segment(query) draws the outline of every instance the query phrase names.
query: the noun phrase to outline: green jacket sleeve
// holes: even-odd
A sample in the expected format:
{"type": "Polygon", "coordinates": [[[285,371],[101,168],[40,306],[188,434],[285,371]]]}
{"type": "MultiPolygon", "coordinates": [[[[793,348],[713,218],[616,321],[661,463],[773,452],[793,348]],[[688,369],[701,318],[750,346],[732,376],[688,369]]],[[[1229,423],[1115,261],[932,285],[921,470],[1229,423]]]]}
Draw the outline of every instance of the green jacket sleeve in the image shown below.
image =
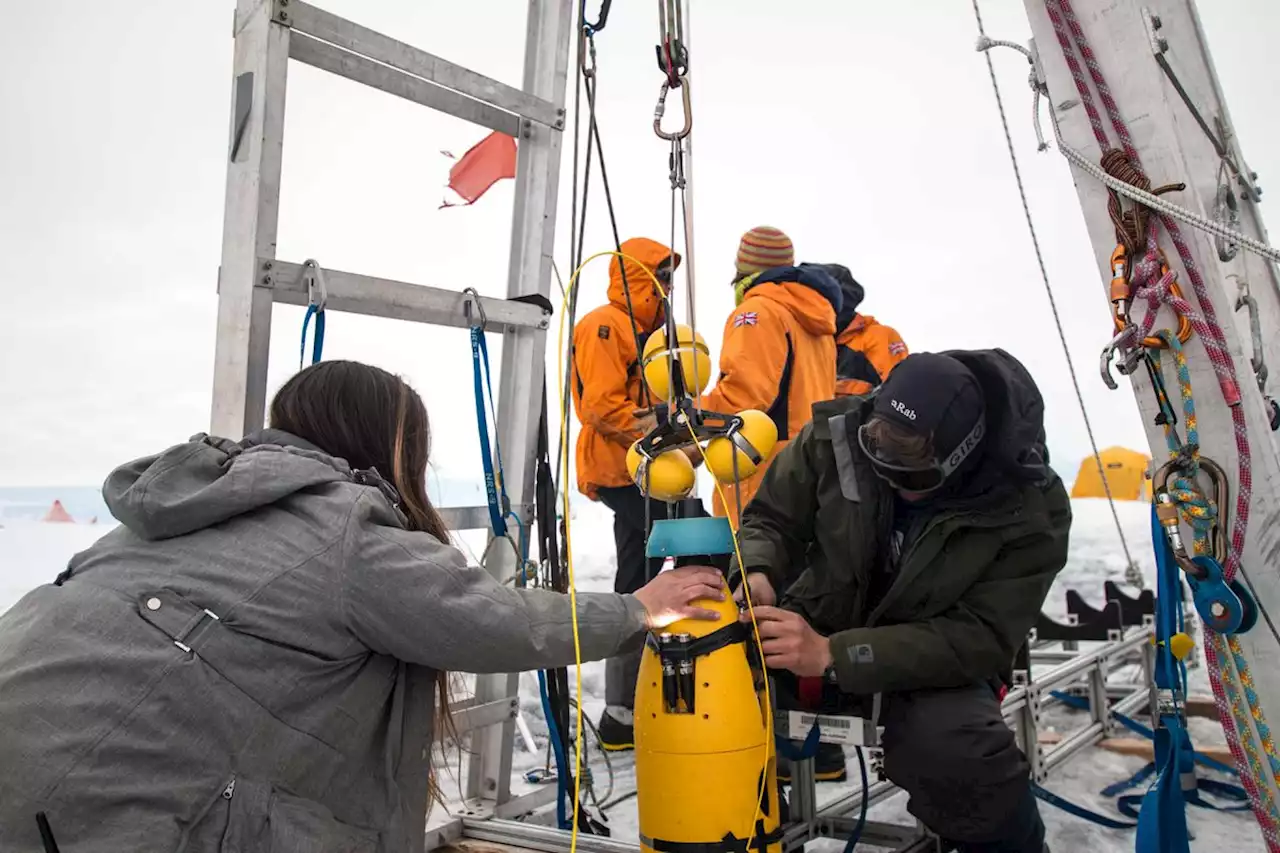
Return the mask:
{"type": "Polygon", "coordinates": [[[1066,562],[1070,516],[1069,503],[1063,511],[1054,514],[1050,528],[1008,543],[974,585],[952,606],[936,616],[916,622],[847,630],[831,635],[831,647],[840,687],[845,693],[864,694],[962,686],[989,679],[1007,670],[1034,623],[1054,579],[1066,562]]]}
{"type": "Polygon", "coordinates": [[[779,595],[804,567],[804,556],[813,537],[813,522],[817,507],[817,469],[812,458],[817,443],[813,436],[811,423],[773,459],[762,480],[760,488],[743,511],[739,537],[741,567],[735,557],[733,569],[765,573],[779,595]]]}

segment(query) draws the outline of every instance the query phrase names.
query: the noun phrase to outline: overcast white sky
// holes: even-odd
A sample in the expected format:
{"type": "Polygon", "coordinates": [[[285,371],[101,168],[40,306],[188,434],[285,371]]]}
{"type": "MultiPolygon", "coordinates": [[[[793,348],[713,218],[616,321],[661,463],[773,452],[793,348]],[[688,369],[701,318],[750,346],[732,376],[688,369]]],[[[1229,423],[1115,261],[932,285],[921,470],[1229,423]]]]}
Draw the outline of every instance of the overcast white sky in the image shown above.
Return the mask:
{"type": "MultiPolygon", "coordinates": [[[[157,450],[208,427],[231,79],[232,1],[46,0],[11,5],[0,38],[0,296],[0,485],[96,484],[119,462],[157,450]]],[[[897,327],[914,350],[1001,346],[1027,363],[1048,399],[1050,449],[1066,477],[1089,448],[1027,235],[968,1],[699,0],[691,21],[699,326],[716,352],[722,320],[733,304],[727,280],[739,233],[761,223],[790,233],[801,260],[844,262],[867,288],[864,310],[897,327]]],[[[295,63],[290,68],[278,257],[409,281],[505,293],[513,182],[498,185],[474,207],[437,211],[449,162],[439,152],[461,153],[487,131],[295,63]]],[[[998,66],[1051,275],[1100,442],[1142,447],[1144,435],[1129,391],[1107,392],[1096,376],[1097,353],[1110,337],[1107,304],[1066,165],[1057,152],[1035,153],[1024,60],[1001,51],[998,66]]],[[[660,76],[654,64],[655,3],[618,0],[599,43],[601,125],[623,236],[670,234],[666,149],[650,130],[660,76]]],[[[436,464],[447,476],[479,477],[466,333],[335,314],[328,321],[325,357],[363,359],[402,373],[421,390],[434,419],[436,464]]],[[[319,0],[322,7],[511,84],[521,83],[525,3],[515,0],[319,0]]],[[[1275,104],[1280,68],[1273,60],[1280,13],[1269,0],[1212,0],[1199,5],[1243,147],[1264,188],[1280,170],[1275,104]]],[[[277,305],[272,340],[271,389],[296,369],[302,311],[277,305]]],[[[1030,35],[1021,0],[984,0],[987,29],[993,36],[1025,41],[1030,35]]],[[[594,190],[587,251],[610,248],[599,185],[594,190]]],[[[570,149],[565,147],[558,261],[567,273],[570,149]]],[[[583,306],[603,300],[606,265],[603,260],[583,277],[583,306]]]]}

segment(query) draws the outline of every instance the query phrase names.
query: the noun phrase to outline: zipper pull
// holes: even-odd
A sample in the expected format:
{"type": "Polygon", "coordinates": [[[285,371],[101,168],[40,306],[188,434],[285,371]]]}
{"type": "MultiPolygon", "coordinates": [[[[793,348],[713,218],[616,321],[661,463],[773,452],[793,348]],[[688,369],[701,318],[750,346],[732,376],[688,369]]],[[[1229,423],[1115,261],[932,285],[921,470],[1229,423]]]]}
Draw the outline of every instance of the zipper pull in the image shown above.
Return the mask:
{"type": "Polygon", "coordinates": [[[221,795],[224,800],[231,800],[233,796],[236,783],[236,779],[233,777],[224,789],[221,795]]]}

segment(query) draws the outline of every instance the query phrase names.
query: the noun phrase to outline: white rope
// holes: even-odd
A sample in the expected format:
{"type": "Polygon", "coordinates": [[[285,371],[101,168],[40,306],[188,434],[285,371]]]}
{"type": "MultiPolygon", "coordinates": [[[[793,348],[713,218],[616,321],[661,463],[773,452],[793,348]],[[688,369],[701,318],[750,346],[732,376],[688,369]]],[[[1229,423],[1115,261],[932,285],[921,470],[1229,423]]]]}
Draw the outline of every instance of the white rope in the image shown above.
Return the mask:
{"type": "MultiPolygon", "coordinates": [[[[1280,250],[1229,227],[1215,220],[1173,203],[1112,176],[1082,153],[1064,142],[1057,113],[1051,105],[1049,110],[1053,132],[1059,149],[1072,164],[1115,191],[1154,210],[1165,214],[1203,232],[1215,235],[1272,261],[1280,262],[1280,250]]],[[[1024,47],[1008,42],[987,39],[985,45],[980,41],[978,49],[983,50],[995,46],[1013,47],[1031,58],[1030,52],[1024,47]]],[[[1030,84],[1037,97],[1044,92],[1044,81],[1039,79],[1033,66],[1030,84]]],[[[1034,123],[1041,150],[1049,147],[1044,142],[1037,108],[1034,113],[1034,123]]]]}
{"type": "Polygon", "coordinates": [[[1105,471],[1080,384],[1074,366],[1069,346],[1050,282],[1021,174],[1003,102],[989,49],[994,46],[1008,46],[1020,50],[1031,63],[1032,57],[1028,50],[1010,42],[992,40],[986,36],[978,0],[971,0],[980,36],[977,43],[977,51],[984,53],[1019,193],[1036,257],[1080,410],[1100,476],[1126,560],[1125,581],[1142,588],[1142,576],[1131,555],[1105,471]]]}

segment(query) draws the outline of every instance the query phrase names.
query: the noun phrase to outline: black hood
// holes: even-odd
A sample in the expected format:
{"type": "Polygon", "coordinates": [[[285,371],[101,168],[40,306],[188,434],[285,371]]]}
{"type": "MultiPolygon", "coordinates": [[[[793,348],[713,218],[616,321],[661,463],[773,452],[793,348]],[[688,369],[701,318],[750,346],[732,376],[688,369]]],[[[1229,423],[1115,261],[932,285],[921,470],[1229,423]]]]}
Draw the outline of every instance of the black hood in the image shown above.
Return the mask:
{"type": "Polygon", "coordinates": [[[801,263],[801,267],[812,267],[823,271],[838,284],[842,294],[841,306],[837,312],[836,322],[837,336],[852,323],[859,307],[865,296],[864,288],[857,282],[848,268],[839,264],[817,264],[801,263]]]}
{"type": "Polygon", "coordinates": [[[977,379],[983,390],[987,423],[981,467],[968,478],[964,491],[970,494],[985,490],[999,481],[1041,482],[1051,476],[1044,424],[1044,401],[1034,379],[1021,362],[1001,349],[986,350],[957,350],[942,353],[964,364],[977,379]]]}

